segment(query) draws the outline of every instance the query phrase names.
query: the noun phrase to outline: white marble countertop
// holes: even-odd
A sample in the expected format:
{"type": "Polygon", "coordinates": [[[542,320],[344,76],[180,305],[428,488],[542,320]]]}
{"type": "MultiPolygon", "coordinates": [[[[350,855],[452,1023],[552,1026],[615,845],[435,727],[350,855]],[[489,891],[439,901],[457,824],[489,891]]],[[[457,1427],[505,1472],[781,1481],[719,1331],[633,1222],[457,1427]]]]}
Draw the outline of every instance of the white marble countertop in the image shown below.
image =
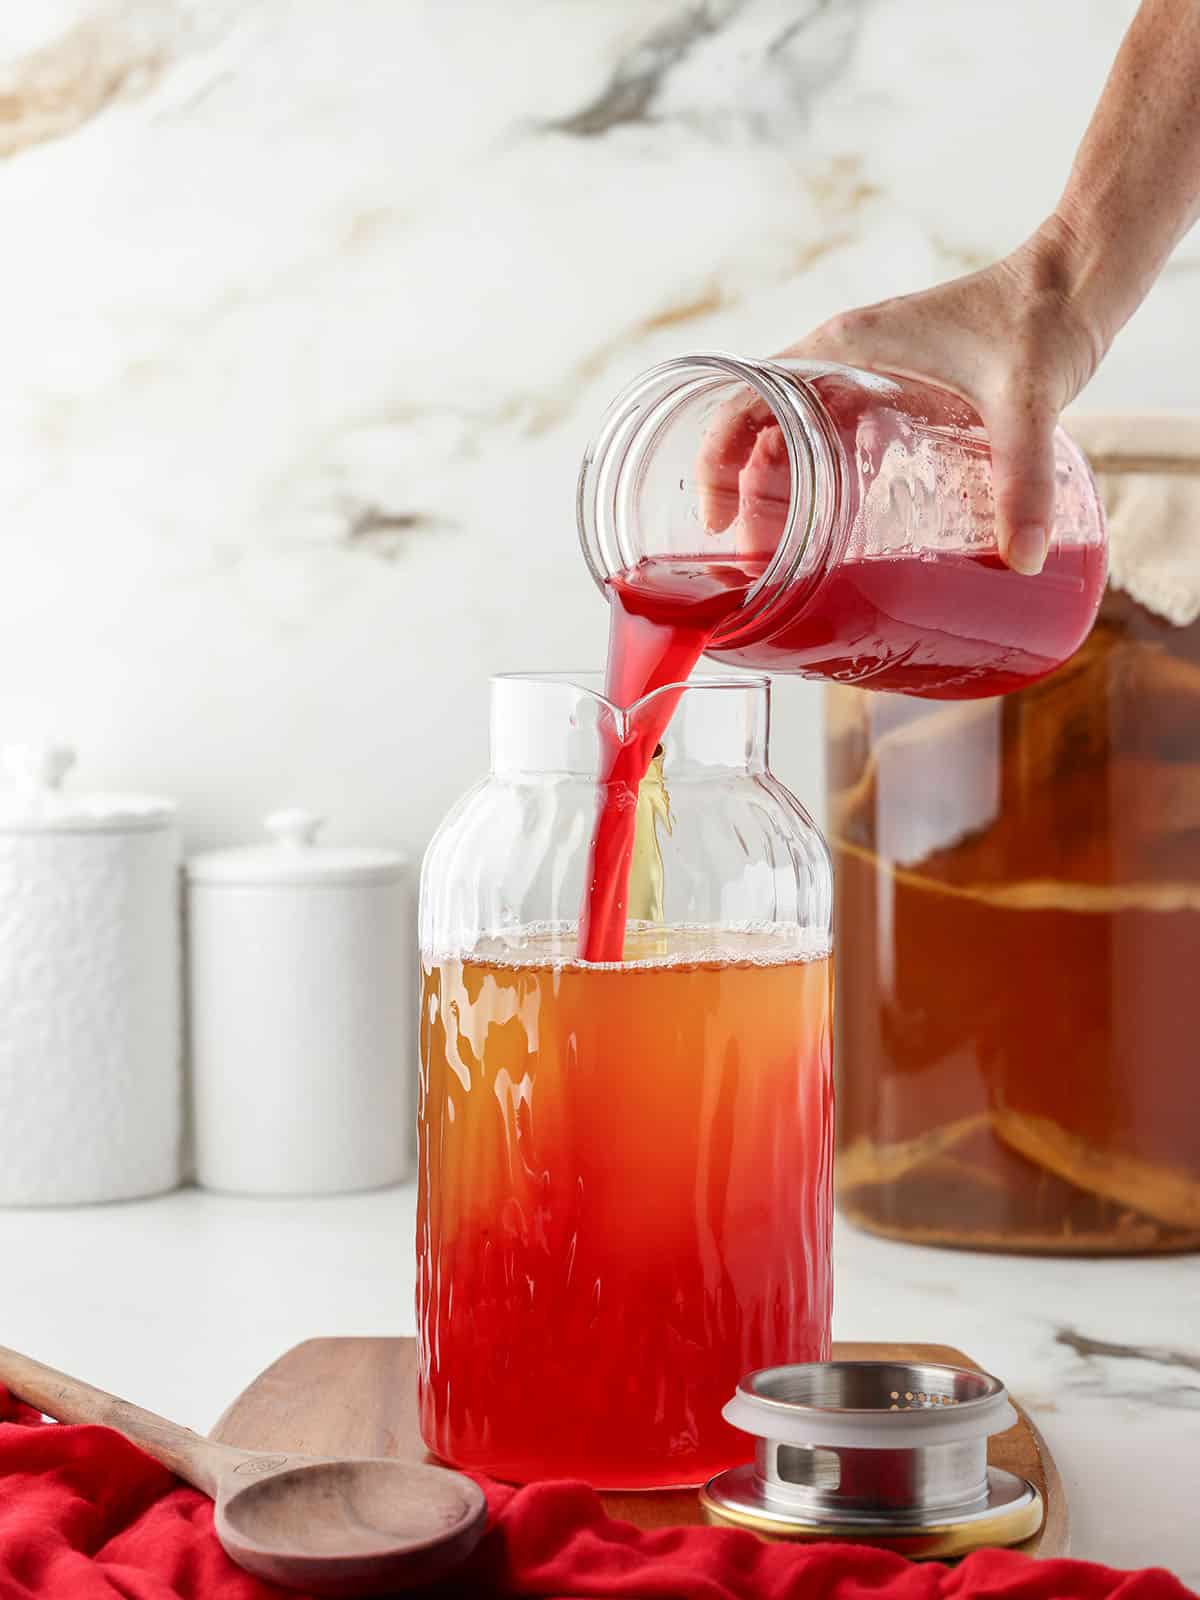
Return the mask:
{"type": "MultiPolygon", "coordinates": [[[[4,1341],[203,1431],[210,1427],[229,1400],[282,1351],[309,1336],[412,1333],[414,1191],[412,1186],[369,1195],[295,1201],[237,1199],[190,1190],[135,1204],[44,1212],[0,1212],[0,1248],[7,1263],[4,1341]]],[[[838,1232],[835,1333],[843,1338],[923,1340],[955,1344],[1003,1378],[1036,1419],[1059,1463],[1070,1503],[1074,1554],[1121,1567],[1163,1565],[1194,1587],[1200,1586],[1200,1536],[1194,1511],[1200,1451],[1200,1257],[1089,1261],[974,1255],[898,1245],[869,1238],[842,1225],[838,1232]]]]}

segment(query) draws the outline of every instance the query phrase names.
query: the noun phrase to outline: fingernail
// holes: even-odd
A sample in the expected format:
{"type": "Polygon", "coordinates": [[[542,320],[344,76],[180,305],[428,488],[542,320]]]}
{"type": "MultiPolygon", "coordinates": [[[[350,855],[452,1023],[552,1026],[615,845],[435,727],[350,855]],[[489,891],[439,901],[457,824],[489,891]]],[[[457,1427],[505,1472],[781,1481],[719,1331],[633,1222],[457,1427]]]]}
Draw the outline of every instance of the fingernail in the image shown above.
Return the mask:
{"type": "Polygon", "coordinates": [[[1008,565],[1020,574],[1032,576],[1038,574],[1042,570],[1047,554],[1047,532],[1036,524],[1020,526],[1014,533],[1010,541],[1007,555],[1008,565]]]}

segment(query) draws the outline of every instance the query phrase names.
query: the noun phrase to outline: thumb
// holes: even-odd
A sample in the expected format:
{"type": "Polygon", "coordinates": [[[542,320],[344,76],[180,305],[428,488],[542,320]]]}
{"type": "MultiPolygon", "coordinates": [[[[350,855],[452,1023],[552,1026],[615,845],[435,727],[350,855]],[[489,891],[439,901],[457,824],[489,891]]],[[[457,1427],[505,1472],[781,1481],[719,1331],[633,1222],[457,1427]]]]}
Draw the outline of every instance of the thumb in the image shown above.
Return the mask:
{"type": "Polygon", "coordinates": [[[983,417],[991,448],[993,484],[1000,555],[1013,570],[1029,576],[1040,572],[1045,561],[1053,525],[1055,506],[1054,410],[1034,397],[1026,397],[1022,402],[999,405],[983,417]]]}

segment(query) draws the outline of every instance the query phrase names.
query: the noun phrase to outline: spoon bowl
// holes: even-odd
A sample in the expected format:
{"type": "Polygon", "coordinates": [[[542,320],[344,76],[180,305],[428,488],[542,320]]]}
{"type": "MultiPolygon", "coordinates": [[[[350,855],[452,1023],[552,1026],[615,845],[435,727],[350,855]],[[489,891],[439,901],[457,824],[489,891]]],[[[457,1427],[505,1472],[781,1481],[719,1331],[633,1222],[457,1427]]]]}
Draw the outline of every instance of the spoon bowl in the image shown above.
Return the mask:
{"type": "Polygon", "coordinates": [[[486,1521],[486,1501],[476,1483],[458,1473],[434,1467],[417,1467],[385,1459],[333,1460],[263,1456],[246,1463],[253,1471],[235,1471],[221,1478],[214,1526],[225,1551],[244,1569],[275,1582],[321,1595],[371,1595],[428,1583],[462,1561],[479,1541],[486,1521]]]}

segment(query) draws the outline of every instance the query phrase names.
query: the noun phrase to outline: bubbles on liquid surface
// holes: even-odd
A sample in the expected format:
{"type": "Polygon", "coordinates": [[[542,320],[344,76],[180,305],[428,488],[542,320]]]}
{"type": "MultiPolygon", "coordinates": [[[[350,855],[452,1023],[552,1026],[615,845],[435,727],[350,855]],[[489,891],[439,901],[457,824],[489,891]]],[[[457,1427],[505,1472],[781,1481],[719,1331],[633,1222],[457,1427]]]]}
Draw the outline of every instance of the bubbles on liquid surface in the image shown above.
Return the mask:
{"type": "Polygon", "coordinates": [[[624,959],[619,962],[586,962],[577,957],[578,928],[575,922],[532,923],[478,938],[470,947],[424,953],[426,961],[467,960],[503,967],[576,970],[580,972],[679,969],[707,966],[767,966],[821,960],[832,955],[831,942],[826,934],[794,924],[745,924],[729,926],[630,923],[626,932],[624,959]]]}

